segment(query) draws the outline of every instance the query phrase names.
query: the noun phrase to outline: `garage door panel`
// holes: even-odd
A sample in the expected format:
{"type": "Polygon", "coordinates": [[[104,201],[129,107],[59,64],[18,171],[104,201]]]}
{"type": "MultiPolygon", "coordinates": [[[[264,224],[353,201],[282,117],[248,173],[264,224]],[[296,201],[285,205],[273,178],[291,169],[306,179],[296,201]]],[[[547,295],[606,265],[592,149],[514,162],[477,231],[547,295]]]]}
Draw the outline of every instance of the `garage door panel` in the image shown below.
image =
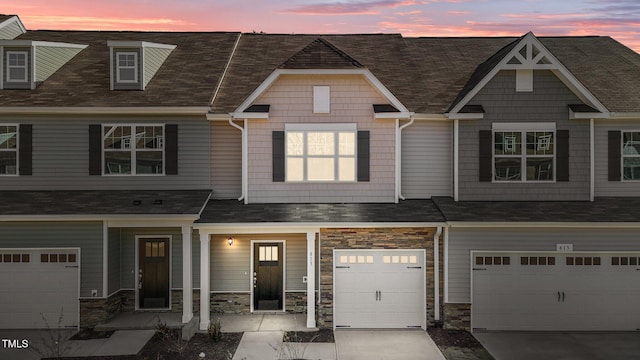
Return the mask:
{"type": "Polygon", "coordinates": [[[423,322],[425,302],[424,297],[425,278],[423,265],[424,252],[420,250],[392,250],[388,251],[376,250],[336,250],[334,260],[336,265],[334,282],[335,286],[334,302],[335,306],[334,320],[337,327],[347,326],[354,328],[402,328],[417,326],[424,326],[423,322]]]}
{"type": "Polygon", "coordinates": [[[640,329],[640,308],[636,306],[640,293],[640,253],[582,253],[578,252],[562,253],[488,253],[475,252],[472,277],[472,327],[493,330],[626,330],[640,329]],[[493,256],[509,256],[511,260],[508,266],[487,265],[476,261],[480,254],[483,259],[493,256]],[[548,260],[554,258],[552,265],[545,260],[546,264],[541,265],[540,260],[546,256],[548,260]]]}

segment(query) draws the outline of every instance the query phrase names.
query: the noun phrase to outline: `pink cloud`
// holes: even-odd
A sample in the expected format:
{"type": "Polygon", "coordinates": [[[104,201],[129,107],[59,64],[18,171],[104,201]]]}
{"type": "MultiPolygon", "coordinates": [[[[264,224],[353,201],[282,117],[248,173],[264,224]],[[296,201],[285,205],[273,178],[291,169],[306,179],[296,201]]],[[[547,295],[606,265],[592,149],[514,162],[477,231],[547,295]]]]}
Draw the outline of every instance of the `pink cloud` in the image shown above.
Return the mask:
{"type": "Polygon", "coordinates": [[[447,14],[452,15],[467,15],[471,13],[468,11],[448,11],[447,14]]]}
{"type": "Polygon", "coordinates": [[[305,15],[362,15],[379,14],[378,8],[395,8],[415,5],[426,4],[424,1],[408,0],[379,0],[375,1],[370,1],[350,3],[349,2],[319,3],[299,6],[279,11],[283,13],[291,13],[305,15]]]}
{"type": "Polygon", "coordinates": [[[120,30],[124,29],[131,30],[153,30],[157,31],[164,30],[175,30],[187,28],[194,24],[185,21],[167,18],[130,18],[108,17],[78,16],[55,16],[28,15],[19,17],[26,24],[28,28],[33,28],[28,24],[37,24],[37,27],[43,29],[58,29],[65,30],[69,29],[78,30],[120,30]]]}

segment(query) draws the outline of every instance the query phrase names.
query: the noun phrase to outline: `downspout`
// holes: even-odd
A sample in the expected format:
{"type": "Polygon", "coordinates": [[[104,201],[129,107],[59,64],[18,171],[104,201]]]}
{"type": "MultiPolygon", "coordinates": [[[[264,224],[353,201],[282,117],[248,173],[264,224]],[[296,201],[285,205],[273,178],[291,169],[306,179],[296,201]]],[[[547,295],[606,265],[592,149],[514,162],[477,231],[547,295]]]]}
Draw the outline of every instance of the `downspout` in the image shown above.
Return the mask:
{"type": "MultiPolygon", "coordinates": [[[[242,173],[241,195],[238,199],[239,202],[244,200],[247,204],[246,197],[247,175],[247,165],[246,142],[246,133],[245,128],[238,125],[233,122],[233,116],[229,114],[229,119],[228,121],[230,125],[237,129],[241,131],[242,147],[242,159],[241,163],[242,173]]],[[[244,124],[246,128],[246,119],[244,124]]]]}
{"type": "Polygon", "coordinates": [[[594,130],[594,120],[592,117],[590,120],[590,201],[593,202],[595,197],[595,157],[594,130]]]}
{"type": "Polygon", "coordinates": [[[438,322],[440,319],[440,302],[439,298],[440,294],[439,289],[439,243],[440,237],[442,233],[442,226],[438,226],[436,232],[434,236],[434,321],[438,322]]]}
{"type": "Polygon", "coordinates": [[[415,119],[414,115],[411,115],[409,122],[399,127],[399,119],[396,119],[396,124],[398,131],[397,130],[396,149],[396,192],[397,196],[396,203],[398,198],[401,200],[405,200],[405,197],[401,193],[401,184],[402,178],[401,169],[401,138],[402,130],[407,127],[413,124],[415,119]]]}

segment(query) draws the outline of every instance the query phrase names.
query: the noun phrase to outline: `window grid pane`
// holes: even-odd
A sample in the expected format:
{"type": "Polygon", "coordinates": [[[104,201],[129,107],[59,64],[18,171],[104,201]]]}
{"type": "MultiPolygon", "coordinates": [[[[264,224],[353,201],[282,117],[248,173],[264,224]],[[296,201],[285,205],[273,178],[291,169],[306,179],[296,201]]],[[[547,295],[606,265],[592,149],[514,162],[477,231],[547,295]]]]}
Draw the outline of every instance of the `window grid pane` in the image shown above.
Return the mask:
{"type": "Polygon", "coordinates": [[[135,174],[148,175],[153,174],[160,175],[164,173],[164,126],[156,126],[113,125],[113,126],[103,126],[104,168],[104,174],[125,175],[137,175],[135,174]]]}
{"type": "Polygon", "coordinates": [[[555,145],[554,141],[555,131],[496,131],[493,138],[494,140],[494,181],[552,181],[555,179],[554,174],[554,152],[555,145]],[[525,147],[526,151],[522,151],[522,139],[525,138],[525,147]]]}
{"type": "Polygon", "coordinates": [[[623,180],[640,180],[640,132],[623,132],[622,139],[623,173],[623,180]]]}

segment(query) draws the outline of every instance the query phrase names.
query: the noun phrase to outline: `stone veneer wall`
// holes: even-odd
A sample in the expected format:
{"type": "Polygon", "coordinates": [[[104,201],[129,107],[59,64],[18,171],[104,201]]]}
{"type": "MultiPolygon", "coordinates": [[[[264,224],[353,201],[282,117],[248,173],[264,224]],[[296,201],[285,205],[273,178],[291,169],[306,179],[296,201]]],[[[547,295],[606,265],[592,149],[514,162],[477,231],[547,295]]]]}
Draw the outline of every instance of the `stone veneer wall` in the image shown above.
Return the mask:
{"type": "Polygon", "coordinates": [[[307,305],[306,300],[307,302],[307,297],[306,292],[286,292],[286,301],[285,308],[286,312],[291,313],[306,313],[307,305]]]}
{"type": "Polygon", "coordinates": [[[210,296],[210,310],[212,314],[237,314],[250,313],[250,293],[212,293],[210,296]]]}
{"type": "Polygon", "coordinates": [[[470,331],[471,319],[471,304],[461,303],[448,303],[443,305],[444,315],[444,329],[450,329],[465,330],[470,331]]]}
{"type": "Polygon", "coordinates": [[[434,290],[433,277],[434,269],[433,246],[433,237],[437,228],[354,228],[326,229],[322,228],[320,232],[320,301],[318,309],[318,326],[322,328],[333,328],[333,249],[426,249],[426,276],[427,280],[426,295],[427,325],[432,326],[434,322],[434,313],[433,309],[434,299],[434,290]]]}

